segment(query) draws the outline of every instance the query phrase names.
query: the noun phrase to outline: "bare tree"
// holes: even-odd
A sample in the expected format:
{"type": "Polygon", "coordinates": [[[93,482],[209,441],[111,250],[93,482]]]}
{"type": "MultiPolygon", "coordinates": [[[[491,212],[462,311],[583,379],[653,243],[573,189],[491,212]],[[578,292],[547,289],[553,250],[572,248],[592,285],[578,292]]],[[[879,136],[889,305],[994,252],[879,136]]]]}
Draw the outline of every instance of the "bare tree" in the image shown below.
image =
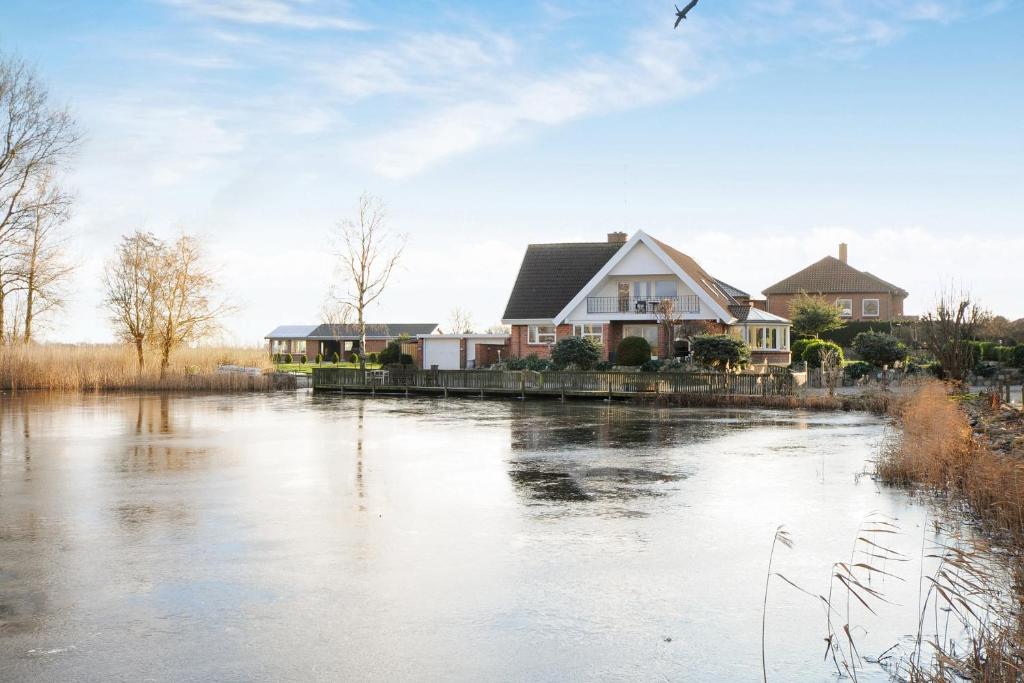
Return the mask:
{"type": "Polygon", "coordinates": [[[454,307],[450,313],[448,321],[449,333],[455,334],[473,333],[473,326],[472,317],[470,313],[460,307],[454,307]]]}
{"type": "Polygon", "coordinates": [[[922,320],[923,341],[926,347],[936,358],[949,378],[961,382],[974,365],[973,352],[966,343],[974,338],[990,318],[990,314],[973,301],[970,292],[960,291],[952,287],[940,293],[934,312],[926,313],[922,320]]]}
{"type": "Polygon", "coordinates": [[[357,219],[341,221],[335,228],[334,235],[336,244],[337,274],[344,282],[344,287],[334,290],[333,297],[335,304],[354,313],[358,327],[360,340],[359,351],[360,367],[365,368],[366,329],[365,314],[367,307],[377,301],[384,292],[393,271],[400,259],[405,246],[405,237],[391,232],[387,227],[385,206],[380,198],[364,193],[359,200],[357,219]]]}
{"type": "Polygon", "coordinates": [[[0,341],[6,328],[3,317],[6,294],[21,287],[11,284],[12,279],[17,280],[17,267],[11,263],[19,258],[18,245],[23,232],[33,221],[41,196],[34,192],[37,180],[54,172],[69,158],[80,138],[68,109],[52,107],[48,93],[33,70],[21,59],[0,55],[0,341]]]}
{"type": "Polygon", "coordinates": [[[511,326],[502,324],[498,324],[492,325],[485,330],[485,334],[510,334],[511,330],[511,326]]]}
{"type": "Polygon", "coordinates": [[[158,260],[155,294],[155,325],[153,329],[153,341],[160,354],[160,378],[165,378],[171,353],[182,344],[200,340],[214,333],[219,327],[219,319],[233,311],[234,307],[222,301],[213,301],[218,288],[214,274],[204,265],[201,247],[196,238],[183,234],[172,244],[163,249],[158,260]]]}
{"type": "Polygon", "coordinates": [[[39,180],[36,193],[35,209],[22,241],[24,245],[20,274],[25,295],[23,337],[25,344],[32,341],[33,325],[37,319],[48,313],[62,308],[65,300],[67,280],[74,270],[74,265],[66,256],[65,248],[67,237],[62,231],[69,217],[71,198],[60,189],[51,183],[48,175],[39,180]]]}
{"type": "Polygon", "coordinates": [[[672,358],[674,355],[674,343],[677,329],[682,325],[683,321],[674,310],[674,301],[670,298],[666,298],[659,301],[655,308],[655,316],[657,323],[661,328],[663,332],[662,336],[664,340],[661,351],[661,358],[672,358]]]}
{"type": "Polygon", "coordinates": [[[143,371],[145,362],[144,351],[145,344],[151,340],[156,323],[157,290],[159,282],[161,263],[165,245],[151,233],[137,231],[133,234],[123,237],[115,255],[105,266],[104,279],[105,296],[104,304],[110,314],[116,335],[125,342],[136,348],[139,372],[143,371]]]}

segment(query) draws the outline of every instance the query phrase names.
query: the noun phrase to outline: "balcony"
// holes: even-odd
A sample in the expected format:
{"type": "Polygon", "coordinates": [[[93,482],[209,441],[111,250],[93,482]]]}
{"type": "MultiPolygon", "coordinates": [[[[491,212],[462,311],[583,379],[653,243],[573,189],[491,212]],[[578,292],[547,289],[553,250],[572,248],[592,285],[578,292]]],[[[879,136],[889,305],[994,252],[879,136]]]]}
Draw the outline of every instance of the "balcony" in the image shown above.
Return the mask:
{"type": "Polygon", "coordinates": [[[657,313],[659,306],[662,302],[671,302],[672,314],[701,313],[700,299],[695,295],[669,297],[587,297],[587,314],[627,314],[652,316],[657,313]]]}

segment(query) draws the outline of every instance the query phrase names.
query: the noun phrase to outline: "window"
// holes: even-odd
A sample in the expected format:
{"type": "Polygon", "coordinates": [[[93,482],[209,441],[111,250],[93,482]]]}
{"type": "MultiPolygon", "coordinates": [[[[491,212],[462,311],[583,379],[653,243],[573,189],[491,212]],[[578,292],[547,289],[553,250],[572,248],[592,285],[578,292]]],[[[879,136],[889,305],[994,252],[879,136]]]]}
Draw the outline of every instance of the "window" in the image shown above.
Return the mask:
{"type": "Polygon", "coordinates": [[[632,283],[633,287],[633,297],[637,299],[646,300],[669,298],[677,296],[677,288],[676,281],[672,280],[659,280],[655,281],[635,281],[632,283]]]}
{"type": "Polygon", "coordinates": [[[655,294],[658,299],[668,298],[672,298],[677,296],[676,282],[671,280],[660,280],[655,282],[655,294]]]}
{"type": "Polygon", "coordinates": [[[865,317],[878,317],[880,314],[880,303],[879,299],[864,299],[862,303],[862,315],[865,317]]]}
{"type": "Polygon", "coordinates": [[[849,318],[853,316],[853,310],[852,299],[847,298],[845,299],[836,299],[836,305],[839,310],[840,317],[849,318]]]}
{"type": "Polygon", "coordinates": [[[555,325],[530,325],[528,328],[528,344],[534,345],[551,344],[555,343],[556,339],[555,329],[555,325]]]}
{"type": "Polygon", "coordinates": [[[592,339],[600,343],[603,341],[603,332],[602,325],[598,324],[574,324],[573,329],[573,336],[592,339]]]}
{"type": "Polygon", "coordinates": [[[768,327],[758,326],[748,330],[749,343],[752,348],[756,350],[785,350],[789,348],[788,337],[788,330],[784,327],[768,327]]]}
{"type": "Polygon", "coordinates": [[[656,325],[623,325],[623,338],[628,337],[641,337],[647,340],[653,349],[658,349],[658,329],[656,325]]]}

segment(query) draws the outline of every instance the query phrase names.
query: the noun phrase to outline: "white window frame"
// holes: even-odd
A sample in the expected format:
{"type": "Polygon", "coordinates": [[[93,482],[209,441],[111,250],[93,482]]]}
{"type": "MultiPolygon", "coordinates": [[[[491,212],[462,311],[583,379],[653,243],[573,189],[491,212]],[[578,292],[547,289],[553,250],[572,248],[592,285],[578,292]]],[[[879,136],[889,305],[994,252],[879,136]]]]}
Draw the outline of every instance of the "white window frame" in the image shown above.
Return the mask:
{"type": "Polygon", "coordinates": [[[573,324],[573,336],[592,339],[603,345],[603,325],[599,324],[583,323],[578,324],[573,324]],[[594,330],[596,327],[596,333],[594,330]]]}
{"type": "Polygon", "coordinates": [[[839,310],[840,317],[845,318],[853,318],[853,298],[838,298],[836,301],[836,306],[839,310]],[[845,306],[844,306],[843,302],[847,302],[845,306]]]}
{"type": "Polygon", "coordinates": [[[757,351],[785,351],[789,349],[788,328],[784,326],[772,325],[757,325],[748,328],[747,342],[751,349],[757,351]],[[768,345],[765,343],[771,335],[774,335],[774,345],[768,345]]]}
{"type": "Polygon", "coordinates": [[[528,345],[539,346],[545,346],[556,343],[557,331],[557,327],[552,324],[534,324],[528,326],[528,345]],[[540,328],[550,328],[551,332],[540,332],[540,328]]]}
{"type": "Polygon", "coordinates": [[[867,317],[876,318],[880,317],[880,299],[862,299],[862,317],[867,317]],[[875,312],[870,314],[867,310],[867,304],[870,302],[874,302],[875,306],[875,312]]]}

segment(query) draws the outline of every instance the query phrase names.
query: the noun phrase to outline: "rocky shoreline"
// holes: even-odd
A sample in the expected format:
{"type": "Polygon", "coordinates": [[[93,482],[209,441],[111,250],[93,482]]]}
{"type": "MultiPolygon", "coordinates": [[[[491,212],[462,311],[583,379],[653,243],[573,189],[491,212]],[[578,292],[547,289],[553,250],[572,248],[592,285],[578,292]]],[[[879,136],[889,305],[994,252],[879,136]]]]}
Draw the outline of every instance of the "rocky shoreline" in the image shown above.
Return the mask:
{"type": "Polygon", "coordinates": [[[976,438],[984,442],[993,452],[1024,461],[1024,407],[1003,402],[997,395],[984,392],[976,396],[971,396],[962,402],[962,406],[968,417],[976,438]]]}

